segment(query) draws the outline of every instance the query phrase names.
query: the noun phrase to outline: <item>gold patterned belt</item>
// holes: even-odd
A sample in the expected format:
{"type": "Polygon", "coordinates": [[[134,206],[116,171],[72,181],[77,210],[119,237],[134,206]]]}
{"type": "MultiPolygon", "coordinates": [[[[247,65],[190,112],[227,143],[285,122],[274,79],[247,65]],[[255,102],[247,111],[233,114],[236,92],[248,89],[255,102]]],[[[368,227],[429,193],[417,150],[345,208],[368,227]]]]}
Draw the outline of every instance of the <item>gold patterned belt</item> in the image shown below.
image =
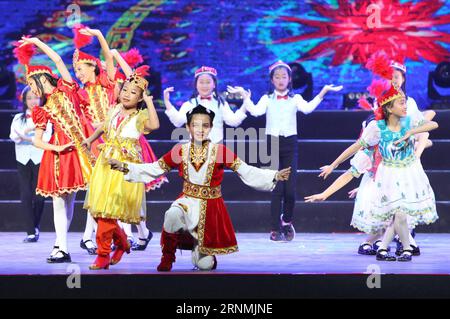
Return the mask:
{"type": "Polygon", "coordinates": [[[201,199],[214,199],[222,197],[221,189],[220,185],[215,187],[205,186],[194,184],[184,181],[183,188],[183,193],[188,196],[201,199]]]}

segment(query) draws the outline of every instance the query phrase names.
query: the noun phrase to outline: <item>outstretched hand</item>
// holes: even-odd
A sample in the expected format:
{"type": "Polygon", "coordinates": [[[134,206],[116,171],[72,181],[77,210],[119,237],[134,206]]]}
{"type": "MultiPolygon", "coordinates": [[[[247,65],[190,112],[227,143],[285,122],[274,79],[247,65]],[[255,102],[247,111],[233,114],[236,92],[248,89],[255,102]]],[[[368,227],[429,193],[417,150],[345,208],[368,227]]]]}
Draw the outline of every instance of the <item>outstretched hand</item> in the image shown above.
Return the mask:
{"type": "Polygon", "coordinates": [[[329,84],[331,85],[325,85],[324,88],[326,92],[330,91],[337,92],[343,89],[343,86],[342,85],[336,86],[333,84],[329,84]]]}
{"type": "Polygon", "coordinates": [[[67,151],[71,151],[74,146],[74,142],[72,142],[62,145],[55,145],[54,147],[54,151],[58,153],[59,153],[63,152],[67,150],[67,151]]]}
{"type": "Polygon", "coordinates": [[[407,131],[403,137],[393,142],[395,143],[392,144],[397,145],[402,142],[407,140],[411,137],[412,133],[411,135],[410,131],[407,131]]]}
{"type": "Polygon", "coordinates": [[[227,87],[227,91],[232,94],[240,94],[244,100],[251,97],[251,92],[250,90],[246,90],[242,87],[236,86],[235,87],[228,85],[227,87]]]}
{"type": "Polygon", "coordinates": [[[79,30],[80,35],[81,34],[89,36],[96,36],[101,35],[101,31],[97,29],[92,29],[88,27],[86,27],[79,30]]]}
{"type": "Polygon", "coordinates": [[[322,193],[318,194],[317,194],[309,196],[304,197],[306,203],[307,202],[311,202],[322,201],[326,200],[326,196],[322,193]]]}
{"type": "Polygon", "coordinates": [[[17,42],[21,44],[20,45],[19,47],[21,47],[27,44],[32,44],[36,45],[41,41],[38,38],[34,37],[29,37],[23,36],[20,38],[22,39],[17,42]]]}
{"type": "Polygon", "coordinates": [[[286,168],[282,169],[276,173],[275,179],[278,181],[284,181],[288,180],[289,177],[291,172],[291,167],[286,168]]]}
{"type": "Polygon", "coordinates": [[[148,92],[144,92],[143,94],[143,98],[144,102],[148,105],[153,102],[153,96],[148,94],[146,93],[148,92]]]}
{"type": "Polygon", "coordinates": [[[333,172],[334,168],[332,165],[325,165],[320,168],[321,172],[318,176],[319,177],[323,177],[324,180],[333,172]]]}
{"type": "Polygon", "coordinates": [[[352,199],[356,197],[358,190],[358,188],[356,188],[348,192],[349,198],[352,199]]]}
{"type": "Polygon", "coordinates": [[[110,159],[109,158],[108,163],[111,167],[111,169],[121,171],[123,171],[124,166],[123,163],[115,159],[110,159]]]}
{"type": "Polygon", "coordinates": [[[170,97],[170,93],[173,92],[174,92],[174,87],[169,87],[165,89],[164,90],[163,92],[164,100],[169,100],[170,97]]]}

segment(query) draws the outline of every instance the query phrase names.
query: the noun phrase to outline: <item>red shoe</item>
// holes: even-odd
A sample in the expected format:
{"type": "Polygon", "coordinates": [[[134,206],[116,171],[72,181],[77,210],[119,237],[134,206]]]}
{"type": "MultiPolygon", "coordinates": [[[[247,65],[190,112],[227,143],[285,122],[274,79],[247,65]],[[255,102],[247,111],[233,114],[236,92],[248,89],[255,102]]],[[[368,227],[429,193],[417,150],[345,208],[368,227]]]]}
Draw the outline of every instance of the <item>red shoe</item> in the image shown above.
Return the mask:
{"type": "Polygon", "coordinates": [[[127,240],[126,243],[127,247],[125,250],[121,248],[117,247],[116,250],[115,250],[110,262],[111,265],[115,265],[115,264],[119,263],[124,253],[125,253],[129,254],[130,252],[131,246],[129,242],[127,240]]]}
{"type": "Polygon", "coordinates": [[[108,255],[105,256],[99,255],[98,254],[93,264],[89,266],[89,269],[92,270],[109,269],[110,261],[110,256],[108,255]]]}
{"type": "Polygon", "coordinates": [[[158,271],[169,271],[172,269],[172,265],[176,260],[175,255],[178,239],[178,234],[172,234],[168,233],[163,229],[161,236],[162,253],[163,253],[160,263],[157,268],[158,271]]]}

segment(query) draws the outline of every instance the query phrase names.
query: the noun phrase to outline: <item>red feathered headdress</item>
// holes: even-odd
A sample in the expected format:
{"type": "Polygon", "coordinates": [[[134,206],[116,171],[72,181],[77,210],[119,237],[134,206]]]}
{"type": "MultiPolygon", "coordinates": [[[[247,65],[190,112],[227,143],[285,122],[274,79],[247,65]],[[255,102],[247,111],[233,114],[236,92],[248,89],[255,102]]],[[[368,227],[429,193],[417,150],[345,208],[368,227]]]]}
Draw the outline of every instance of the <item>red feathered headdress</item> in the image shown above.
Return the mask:
{"type": "Polygon", "coordinates": [[[79,49],[93,42],[92,36],[81,34],[79,31],[84,28],[85,28],[85,26],[81,24],[77,24],[72,28],[74,35],[73,41],[76,48],[79,49]]]}
{"type": "Polygon", "coordinates": [[[378,100],[382,95],[384,92],[388,90],[390,86],[390,82],[382,79],[373,79],[370,85],[367,89],[370,95],[378,100]]]}
{"type": "Polygon", "coordinates": [[[370,70],[373,73],[385,79],[390,80],[392,79],[392,76],[393,70],[391,66],[391,58],[386,55],[383,51],[377,51],[369,58],[366,64],[366,68],[370,70]]]}
{"type": "Polygon", "coordinates": [[[126,52],[120,53],[121,55],[127,63],[131,68],[135,68],[138,65],[142,63],[143,63],[143,58],[138,49],[137,48],[133,48],[126,52]]]}
{"type": "Polygon", "coordinates": [[[367,97],[363,96],[358,100],[358,106],[362,109],[370,111],[372,111],[372,106],[366,98],[367,97]]]}
{"type": "MultiPolygon", "coordinates": [[[[53,77],[58,78],[52,71],[50,67],[43,65],[30,65],[30,61],[33,56],[36,52],[36,49],[34,45],[30,43],[25,43],[14,42],[13,44],[15,47],[13,51],[14,55],[17,59],[19,63],[25,66],[26,70],[26,77],[28,78],[33,75],[40,74],[48,74],[53,77]]],[[[29,35],[25,37],[30,37],[29,35]]]]}
{"type": "MultiPolygon", "coordinates": [[[[14,55],[20,64],[25,65],[29,65],[30,61],[32,57],[36,53],[36,49],[34,45],[30,43],[25,43],[15,42],[12,44],[16,47],[13,50],[14,55]]],[[[27,39],[31,36],[27,35],[26,37],[27,39]]]]}
{"type": "Polygon", "coordinates": [[[101,63],[99,59],[93,56],[79,50],[81,48],[93,42],[92,36],[82,34],[78,31],[86,27],[82,24],[78,24],[73,27],[74,36],[73,41],[76,49],[73,55],[73,67],[75,68],[78,63],[87,63],[91,64],[96,65],[101,69],[101,63]]]}

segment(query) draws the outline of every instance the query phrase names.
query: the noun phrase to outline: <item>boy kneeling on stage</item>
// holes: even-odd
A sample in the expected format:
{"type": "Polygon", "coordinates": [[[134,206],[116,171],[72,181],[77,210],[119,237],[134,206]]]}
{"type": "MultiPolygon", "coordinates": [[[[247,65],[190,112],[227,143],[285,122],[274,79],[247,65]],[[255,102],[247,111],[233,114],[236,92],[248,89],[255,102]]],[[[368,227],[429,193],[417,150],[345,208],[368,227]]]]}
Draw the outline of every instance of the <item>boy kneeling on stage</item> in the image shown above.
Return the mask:
{"type": "Polygon", "coordinates": [[[161,236],[162,258],[157,271],[170,271],[175,260],[175,254],[177,247],[181,249],[192,249],[192,263],[201,270],[208,270],[215,269],[217,265],[216,255],[236,252],[238,248],[234,230],[221,194],[221,187],[225,167],[238,173],[241,180],[250,187],[263,191],[273,191],[277,181],[283,181],[288,180],[291,168],[286,168],[279,171],[261,169],[248,165],[222,144],[215,144],[209,141],[208,137],[215,114],[200,104],[187,114],[187,123],[186,127],[191,136],[191,141],[184,144],[178,144],[169,152],[156,162],[149,164],[122,163],[116,160],[108,161],[112,168],[125,173],[124,179],[131,182],[142,182],[147,183],[167,173],[173,168],[177,168],[184,181],[182,193],[166,212],[161,236]]]}

